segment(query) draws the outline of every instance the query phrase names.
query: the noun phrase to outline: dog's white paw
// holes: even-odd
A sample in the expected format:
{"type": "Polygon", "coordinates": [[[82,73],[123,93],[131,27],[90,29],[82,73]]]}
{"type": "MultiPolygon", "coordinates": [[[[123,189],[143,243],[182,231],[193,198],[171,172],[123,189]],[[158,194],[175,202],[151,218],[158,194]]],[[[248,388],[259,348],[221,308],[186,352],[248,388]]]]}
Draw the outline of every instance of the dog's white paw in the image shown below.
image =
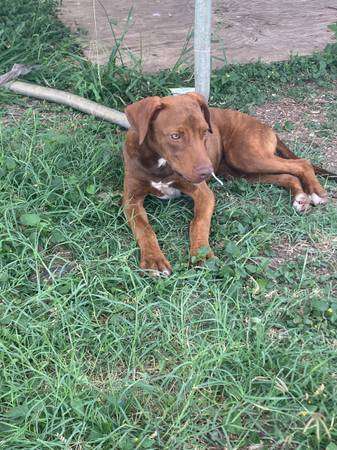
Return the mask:
{"type": "Polygon", "coordinates": [[[168,277],[172,272],[171,266],[165,257],[161,252],[156,254],[144,255],[141,260],[140,266],[142,270],[152,277],[168,277]]]}
{"type": "Polygon", "coordinates": [[[165,278],[169,276],[172,272],[171,270],[165,269],[161,271],[160,270],[152,269],[144,269],[144,273],[145,272],[150,276],[156,278],[165,278]]]}
{"type": "Polygon", "coordinates": [[[304,193],[299,193],[301,194],[297,194],[293,202],[293,207],[299,212],[305,212],[310,208],[311,198],[310,196],[304,193]]]}
{"type": "Polygon", "coordinates": [[[160,271],[160,275],[164,277],[168,277],[171,273],[171,271],[167,269],[163,270],[161,273],[160,271]]]}
{"type": "Polygon", "coordinates": [[[310,196],[311,200],[311,203],[316,206],[316,205],[323,204],[323,205],[327,203],[328,199],[327,196],[319,196],[318,194],[314,193],[313,192],[310,196]]]}
{"type": "Polygon", "coordinates": [[[153,277],[168,277],[170,274],[171,273],[167,270],[161,271],[150,269],[149,268],[148,273],[149,275],[153,277]]]}

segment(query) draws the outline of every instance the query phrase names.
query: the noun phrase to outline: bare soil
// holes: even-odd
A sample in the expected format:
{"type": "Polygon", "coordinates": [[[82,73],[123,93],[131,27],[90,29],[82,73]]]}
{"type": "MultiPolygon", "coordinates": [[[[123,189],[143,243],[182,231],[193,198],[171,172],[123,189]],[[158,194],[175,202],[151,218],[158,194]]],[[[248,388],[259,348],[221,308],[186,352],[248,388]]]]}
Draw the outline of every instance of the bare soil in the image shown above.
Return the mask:
{"type": "Polygon", "coordinates": [[[253,113],[258,119],[272,127],[278,124],[284,129],[276,132],[293,150],[294,143],[299,142],[306,147],[311,149],[313,154],[317,153],[323,156],[321,166],[337,174],[337,135],[331,130],[330,136],[325,136],[322,133],[325,123],[336,128],[336,123],[333,124],[329,123],[329,111],[336,105],[337,83],[332,90],[323,89],[312,86],[312,99],[299,100],[289,97],[267,102],[260,106],[254,108],[253,113]],[[286,123],[290,124],[291,129],[287,130],[283,128],[286,123]]]}
{"type": "MultiPolygon", "coordinates": [[[[333,35],[327,30],[327,25],[337,21],[337,7],[336,0],[261,0],[257,1],[221,0],[213,0],[213,41],[212,45],[213,67],[221,66],[225,58],[230,62],[248,62],[260,59],[266,61],[283,60],[288,58],[290,54],[309,54],[314,51],[323,49],[333,39],[333,35]]],[[[114,36],[119,37],[128,28],[123,44],[123,49],[141,59],[145,70],[151,72],[172,67],[179,57],[193,26],[194,18],[194,0],[127,0],[119,2],[108,0],[63,0],[59,13],[61,20],[75,32],[79,32],[85,55],[91,60],[98,63],[105,63],[115,43],[114,36]]],[[[186,56],[186,61],[191,61],[192,53],[186,56]]],[[[130,60],[130,56],[125,56],[126,60],[130,60]]]]}
{"type": "MultiPolygon", "coordinates": [[[[337,239],[330,240],[326,240],[322,237],[322,241],[316,242],[300,241],[293,244],[285,240],[273,246],[273,249],[277,256],[274,257],[270,265],[271,269],[276,269],[283,264],[290,261],[296,261],[300,257],[304,257],[307,253],[307,262],[309,263],[316,260],[320,260],[324,257],[325,262],[336,267],[336,249],[337,239]]],[[[328,274],[332,269],[322,265],[321,267],[315,270],[321,275],[328,274]]]]}

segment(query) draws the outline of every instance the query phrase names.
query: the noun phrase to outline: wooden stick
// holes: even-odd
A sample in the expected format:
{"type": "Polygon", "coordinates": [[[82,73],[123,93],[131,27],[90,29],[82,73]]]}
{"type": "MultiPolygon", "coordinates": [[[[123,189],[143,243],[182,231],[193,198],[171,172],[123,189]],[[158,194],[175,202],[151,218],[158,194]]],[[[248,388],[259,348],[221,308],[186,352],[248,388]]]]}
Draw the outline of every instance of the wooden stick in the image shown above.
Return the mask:
{"type": "Polygon", "coordinates": [[[96,117],[118,125],[124,128],[128,129],[130,125],[124,113],[118,111],[71,93],[59,90],[53,88],[45,87],[31,83],[18,81],[10,81],[19,76],[30,72],[35,66],[27,66],[20,64],[15,64],[11,70],[0,77],[0,85],[16,93],[44,100],[46,100],[71,107],[82,112],[93,115],[96,117]]]}
{"type": "Polygon", "coordinates": [[[27,74],[39,66],[37,65],[36,65],[14,64],[11,70],[3,75],[0,76],[0,86],[5,84],[14,79],[18,78],[19,76],[27,74]]]}

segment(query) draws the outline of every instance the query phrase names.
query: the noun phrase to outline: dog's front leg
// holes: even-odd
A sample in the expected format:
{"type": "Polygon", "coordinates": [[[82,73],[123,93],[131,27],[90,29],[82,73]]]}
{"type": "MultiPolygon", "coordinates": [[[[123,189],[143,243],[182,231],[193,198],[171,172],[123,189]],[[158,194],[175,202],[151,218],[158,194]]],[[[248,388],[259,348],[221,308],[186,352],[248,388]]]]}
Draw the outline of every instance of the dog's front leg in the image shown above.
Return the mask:
{"type": "Polygon", "coordinates": [[[155,234],[148,220],[147,214],[143,205],[145,195],[134,195],[125,191],[123,199],[123,204],[126,217],[139,246],[141,254],[141,258],[140,267],[144,270],[149,271],[149,274],[156,276],[162,275],[167,276],[171,274],[172,270],[170,265],[160,248],[155,234]]]}
{"type": "Polygon", "coordinates": [[[214,255],[209,246],[209,237],[212,214],[213,214],[215,203],[215,197],[213,193],[206,183],[205,181],[196,186],[191,191],[185,190],[186,194],[192,197],[194,204],[194,217],[190,225],[190,256],[197,262],[214,257],[214,255]]]}

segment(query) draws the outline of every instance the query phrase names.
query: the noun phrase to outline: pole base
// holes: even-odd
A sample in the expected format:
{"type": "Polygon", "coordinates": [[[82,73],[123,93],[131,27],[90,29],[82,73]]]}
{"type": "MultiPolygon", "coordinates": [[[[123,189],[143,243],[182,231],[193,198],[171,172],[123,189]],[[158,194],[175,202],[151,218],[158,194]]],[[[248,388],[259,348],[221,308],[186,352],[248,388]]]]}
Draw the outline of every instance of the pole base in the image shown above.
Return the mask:
{"type": "Polygon", "coordinates": [[[195,88],[193,87],[182,87],[178,88],[171,88],[170,90],[173,96],[174,95],[180,95],[192,92],[195,92],[195,88]]]}

